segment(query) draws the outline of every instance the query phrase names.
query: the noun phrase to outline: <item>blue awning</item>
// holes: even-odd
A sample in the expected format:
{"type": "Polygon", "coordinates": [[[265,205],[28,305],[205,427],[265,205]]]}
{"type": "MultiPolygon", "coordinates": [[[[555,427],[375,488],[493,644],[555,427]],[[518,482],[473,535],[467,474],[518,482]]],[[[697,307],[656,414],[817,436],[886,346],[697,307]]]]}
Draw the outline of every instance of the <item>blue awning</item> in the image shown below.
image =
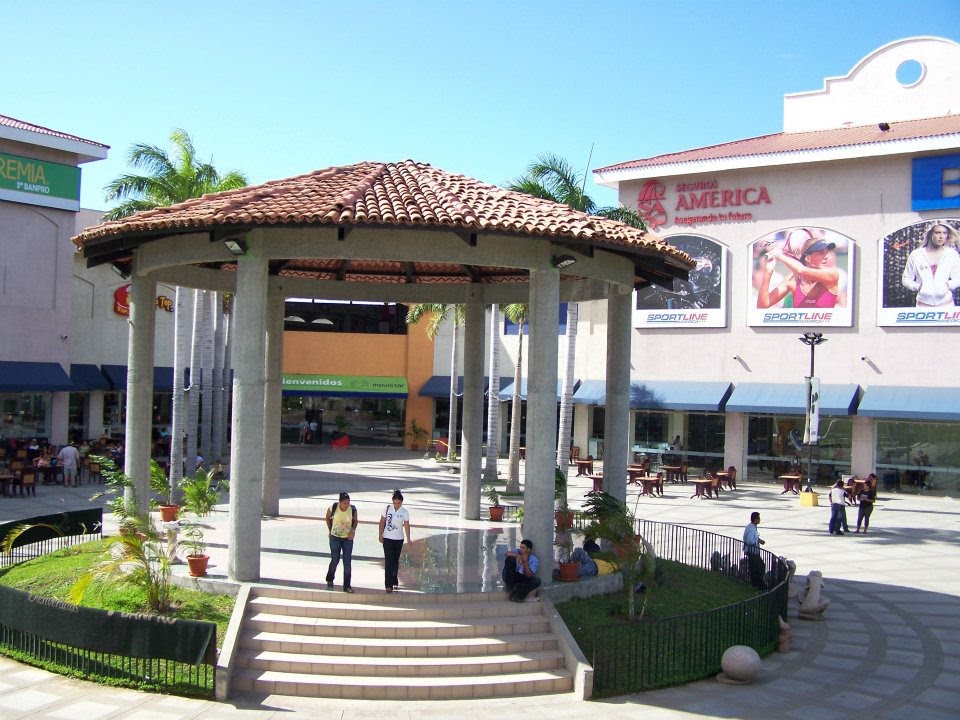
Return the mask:
{"type": "MultiPolygon", "coordinates": [[[[737,383],[725,406],[726,412],[738,412],[760,414],[783,414],[804,415],[806,411],[806,384],[802,382],[785,384],[767,383],[737,383]]],[[[859,397],[859,385],[853,384],[820,384],[820,414],[840,416],[855,414],[859,397]]]]}
{"type": "Polygon", "coordinates": [[[960,420],[960,388],[942,387],[872,386],[866,388],[856,414],[870,417],[954,421],[960,420]]]}
{"type": "MultiPolygon", "coordinates": [[[[434,375],[422,386],[418,394],[422,397],[449,398],[450,376],[442,376],[434,375]]],[[[459,375],[456,389],[457,395],[462,395],[464,386],[464,378],[459,375]]],[[[512,382],[512,377],[502,377],[500,380],[500,390],[512,382]]],[[[489,386],[488,378],[484,377],[483,382],[485,393],[489,386]]]]}
{"type": "Polygon", "coordinates": [[[36,362],[0,361],[0,391],[7,392],[45,392],[72,391],[74,387],[70,378],[59,363],[51,362],[36,362]]]}
{"type": "MultiPolygon", "coordinates": [[[[514,383],[511,377],[507,384],[501,386],[499,397],[502,402],[507,402],[512,400],[514,383]]],[[[527,378],[522,378],[520,388],[520,396],[522,400],[526,400],[527,396],[527,378]]],[[[556,391],[558,403],[561,397],[563,386],[563,379],[557,379],[556,391]]],[[[581,384],[579,380],[574,380],[574,394],[581,384]]]]}
{"type": "MultiPolygon", "coordinates": [[[[102,371],[109,381],[114,391],[125,391],[127,384],[127,365],[102,365],[102,371]]],[[[173,368],[161,366],[153,369],[154,392],[173,392],[173,368]]],[[[185,373],[185,385],[189,385],[189,369],[185,373]]]]}
{"type": "MultiPolygon", "coordinates": [[[[645,410],[665,410],[711,412],[720,412],[731,392],[730,382],[684,381],[632,381],[630,388],[630,408],[645,410]]],[[[578,404],[605,406],[606,384],[605,380],[584,380],[574,395],[573,401],[578,404]]]]}
{"type": "Polygon", "coordinates": [[[110,388],[109,382],[96,365],[92,364],[71,364],[70,369],[70,379],[73,384],[75,390],[105,390],[110,388]]]}

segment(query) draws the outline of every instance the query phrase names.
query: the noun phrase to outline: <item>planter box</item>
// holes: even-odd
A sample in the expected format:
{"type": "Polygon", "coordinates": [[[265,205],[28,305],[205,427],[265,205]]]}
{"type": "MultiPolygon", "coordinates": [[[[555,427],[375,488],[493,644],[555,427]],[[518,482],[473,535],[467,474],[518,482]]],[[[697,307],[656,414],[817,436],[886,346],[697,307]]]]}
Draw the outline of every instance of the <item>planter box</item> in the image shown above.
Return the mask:
{"type": "Polygon", "coordinates": [[[818,506],[818,492],[800,492],[799,497],[801,506],[812,506],[810,507],[818,506]]]}

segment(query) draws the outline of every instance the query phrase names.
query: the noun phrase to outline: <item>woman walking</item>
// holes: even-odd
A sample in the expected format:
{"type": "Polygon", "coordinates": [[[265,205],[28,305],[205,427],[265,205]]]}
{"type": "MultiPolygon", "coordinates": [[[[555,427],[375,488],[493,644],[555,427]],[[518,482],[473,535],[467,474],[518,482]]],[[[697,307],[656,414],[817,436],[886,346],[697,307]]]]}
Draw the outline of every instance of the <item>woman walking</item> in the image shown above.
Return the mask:
{"type": "Polygon", "coordinates": [[[873,510],[877,495],[876,491],[877,477],[872,473],[868,478],[864,487],[859,495],[859,508],[856,528],[855,533],[861,533],[861,523],[863,523],[863,533],[866,534],[869,527],[870,519],[873,510]]]}
{"type": "Polygon", "coordinates": [[[402,506],[403,496],[399,489],[395,489],[392,498],[392,503],[385,508],[381,515],[379,526],[379,539],[383,546],[385,565],[385,592],[392,593],[399,585],[398,573],[399,569],[399,560],[405,536],[407,541],[411,542],[410,533],[409,512],[402,506]]]}

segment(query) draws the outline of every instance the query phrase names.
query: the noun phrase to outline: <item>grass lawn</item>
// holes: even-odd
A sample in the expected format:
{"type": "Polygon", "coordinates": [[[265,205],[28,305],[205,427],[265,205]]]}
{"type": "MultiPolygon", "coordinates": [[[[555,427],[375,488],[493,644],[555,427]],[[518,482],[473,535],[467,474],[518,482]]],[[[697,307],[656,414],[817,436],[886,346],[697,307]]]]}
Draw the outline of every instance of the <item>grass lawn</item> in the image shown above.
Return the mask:
{"type": "MultiPolygon", "coordinates": [[[[54,599],[65,600],[71,587],[83,573],[101,561],[111,540],[105,539],[61,549],[39,558],[0,570],[0,584],[54,599]]],[[[191,590],[174,586],[171,590],[172,606],[165,616],[183,619],[202,620],[216,623],[218,647],[222,644],[236,598],[191,590]]],[[[82,606],[133,613],[148,613],[145,594],[133,586],[110,584],[103,588],[91,587],[86,591],[82,606]]]]}
{"type": "MultiPolygon", "coordinates": [[[[757,593],[753,588],[722,574],[707,571],[670,561],[657,560],[658,580],[655,586],[635,595],[637,619],[632,622],[642,622],[649,619],[670,617],[717,608],[751,598],[757,593]],[[645,598],[646,604],[643,619],[639,617],[645,598]]],[[[626,591],[589,598],[577,598],[557,604],[558,611],[583,652],[590,659],[593,651],[594,628],[601,625],[628,624],[626,591]]]]}

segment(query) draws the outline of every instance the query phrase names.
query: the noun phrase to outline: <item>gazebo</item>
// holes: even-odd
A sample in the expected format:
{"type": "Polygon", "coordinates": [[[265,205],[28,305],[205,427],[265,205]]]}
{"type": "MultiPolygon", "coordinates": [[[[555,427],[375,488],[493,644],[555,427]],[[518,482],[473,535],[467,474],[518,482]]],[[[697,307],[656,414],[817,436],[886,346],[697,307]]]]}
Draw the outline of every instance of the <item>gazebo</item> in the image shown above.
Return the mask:
{"type": "Polygon", "coordinates": [[[126,473],[134,479],[137,498],[148,498],[156,282],[234,293],[229,578],[250,582],[260,578],[260,517],[279,510],[279,436],[284,298],[290,297],[465,305],[464,399],[460,497],[461,517],[479,519],[482,449],[484,307],[490,303],[527,303],[530,332],[525,530],[538,547],[552,547],[556,419],[558,303],[603,299],[607,302],[605,490],[619,497],[625,497],[630,381],[631,295],[633,288],[686,276],[691,258],[656,237],[629,226],[409,160],[395,163],[364,162],[215,194],[93,226],[73,239],[91,267],[110,262],[130,276],[129,357],[127,382],[126,473]]]}

